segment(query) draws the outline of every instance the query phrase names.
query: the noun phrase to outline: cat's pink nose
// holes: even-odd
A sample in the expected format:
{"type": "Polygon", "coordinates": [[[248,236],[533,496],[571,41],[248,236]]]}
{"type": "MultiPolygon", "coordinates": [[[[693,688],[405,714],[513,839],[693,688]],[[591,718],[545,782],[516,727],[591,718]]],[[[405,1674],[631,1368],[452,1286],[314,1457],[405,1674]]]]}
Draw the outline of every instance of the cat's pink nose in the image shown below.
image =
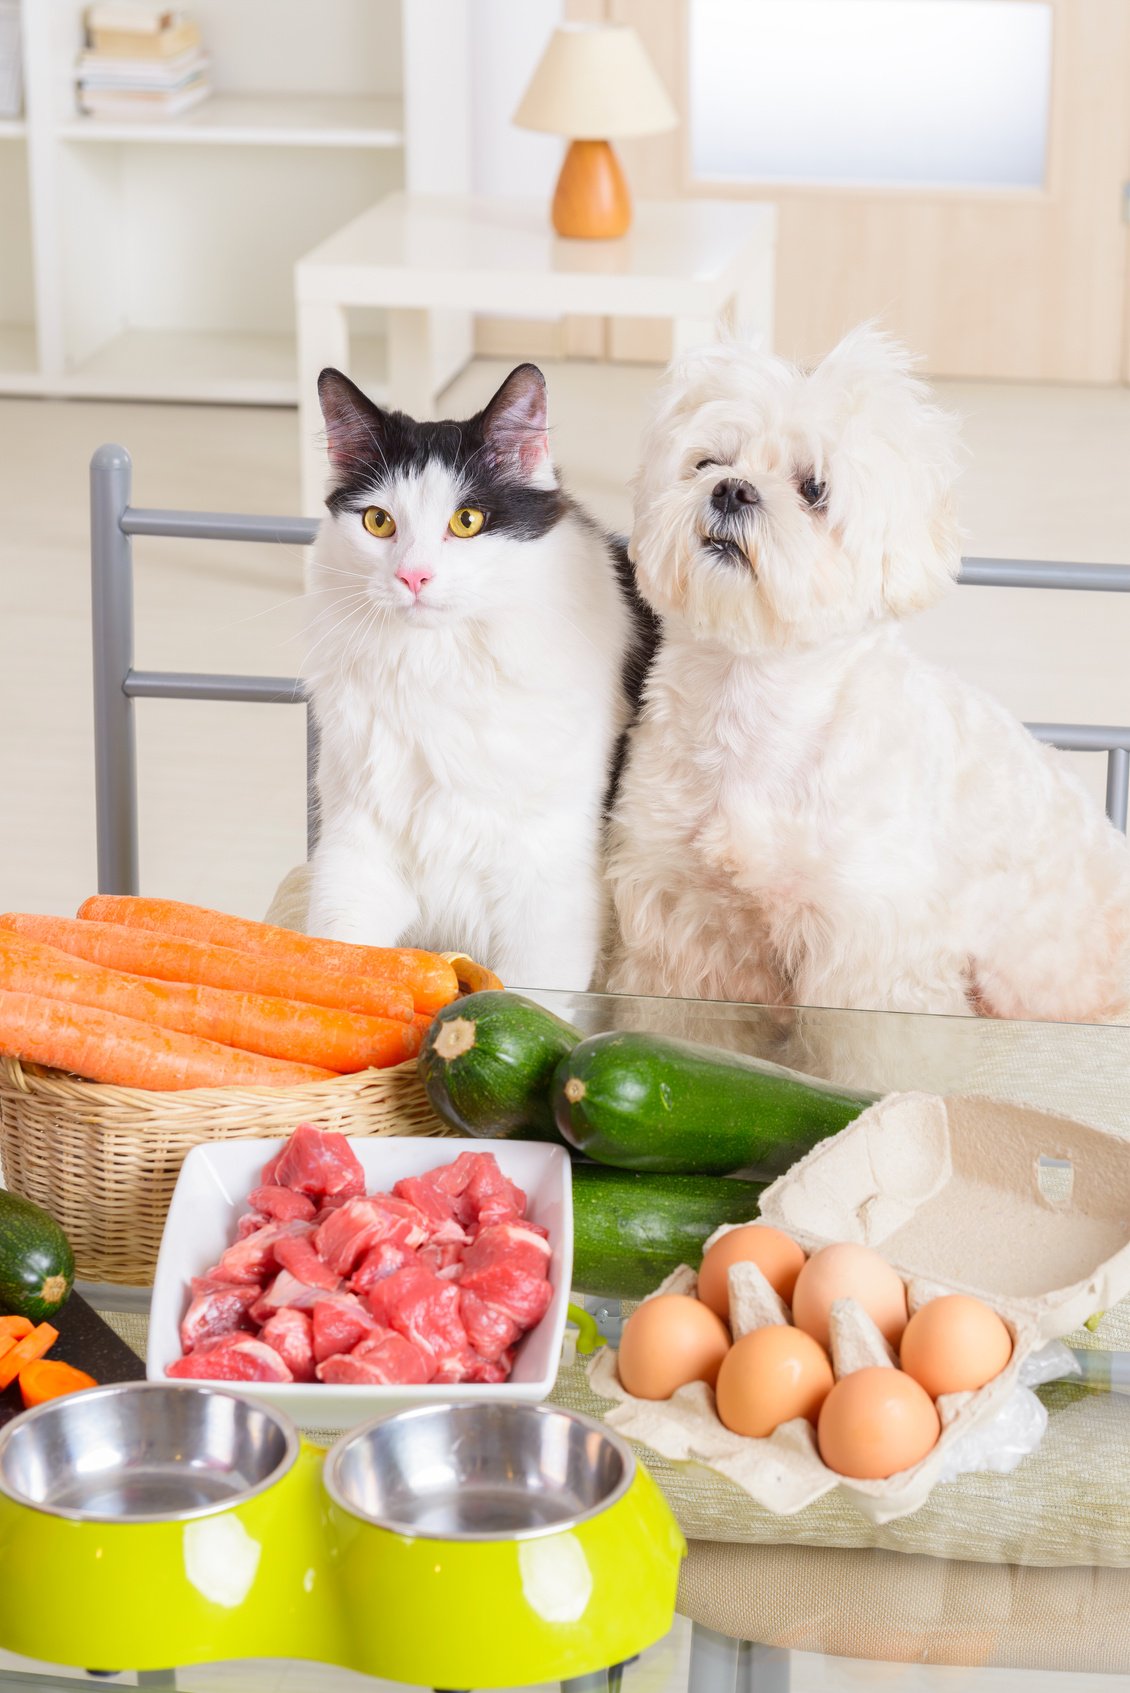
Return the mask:
{"type": "Polygon", "coordinates": [[[414,597],[418,598],[423,586],[432,579],[434,572],[427,567],[417,568],[401,567],[396,573],[397,579],[403,582],[409,589],[414,597]]]}

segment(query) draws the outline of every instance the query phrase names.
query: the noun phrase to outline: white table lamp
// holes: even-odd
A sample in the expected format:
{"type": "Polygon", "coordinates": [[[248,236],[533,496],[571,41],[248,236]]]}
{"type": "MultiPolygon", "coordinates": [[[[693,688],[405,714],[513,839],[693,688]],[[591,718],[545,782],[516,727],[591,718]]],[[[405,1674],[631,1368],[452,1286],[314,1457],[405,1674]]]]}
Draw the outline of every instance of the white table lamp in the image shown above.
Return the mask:
{"type": "Polygon", "coordinates": [[[622,236],[631,224],[631,204],[627,184],[608,137],[656,133],[676,126],[679,117],[635,30],[628,26],[564,26],[556,29],[513,118],[517,126],[571,138],[554,194],[552,214],[554,228],[562,236],[602,239],[622,236]]]}

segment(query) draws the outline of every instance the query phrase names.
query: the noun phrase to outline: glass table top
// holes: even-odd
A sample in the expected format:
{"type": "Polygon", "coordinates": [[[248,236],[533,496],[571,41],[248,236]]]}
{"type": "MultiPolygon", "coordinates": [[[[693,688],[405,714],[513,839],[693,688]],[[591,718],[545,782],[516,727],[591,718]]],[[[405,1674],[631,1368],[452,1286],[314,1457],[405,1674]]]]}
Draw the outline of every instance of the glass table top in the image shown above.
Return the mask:
{"type": "MultiPolygon", "coordinates": [[[[1129,1301],[1066,1339],[1081,1373],[1038,1389],[1049,1425],[1039,1449],[1009,1474],[980,1471],[937,1487],[919,1512],[883,1525],[870,1524],[832,1495],[789,1519],[762,1517],[740,1547],[728,1544],[726,1495],[700,1467],[697,1493],[686,1465],[651,1464],[693,1543],[683,1607],[702,1623],[704,1604],[721,1632],[741,1625],[774,1650],[970,1667],[969,1688],[981,1689],[976,1667],[1001,1667],[993,1691],[1039,1693],[1064,1684],[1039,1670],[1130,1676],[1130,1306],[1129,1301]]],[[[888,1092],[976,1093],[1034,1106],[1130,1136],[1130,1027],[1011,1023],[984,1019],[634,998],[520,989],[588,1035],[609,1030],[652,1031],[747,1054],[852,1087],[888,1092]]],[[[679,1652],[668,1643],[660,1680],[647,1660],[625,1672],[624,1688],[679,1693],[687,1685],[685,1633],[679,1652]]],[[[594,1399],[579,1365],[562,1372],[555,1398],[590,1412],[607,1412],[608,1403],[594,1399]]],[[[826,1668],[820,1688],[857,1687],[860,1670],[845,1666],[845,1680],[826,1668]]],[[[181,1688],[207,1685],[208,1673],[188,1670],[177,1675],[181,1688]]],[[[17,1665],[0,1657],[0,1685],[17,1665]]]]}

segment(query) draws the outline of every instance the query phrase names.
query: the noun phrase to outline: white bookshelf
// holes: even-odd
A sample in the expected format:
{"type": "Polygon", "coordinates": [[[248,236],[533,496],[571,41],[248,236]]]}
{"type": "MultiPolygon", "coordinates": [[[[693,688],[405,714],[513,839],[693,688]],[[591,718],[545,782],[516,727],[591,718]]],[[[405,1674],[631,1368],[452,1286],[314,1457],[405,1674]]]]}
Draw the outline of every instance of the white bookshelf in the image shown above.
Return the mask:
{"type": "MultiPolygon", "coordinates": [[[[170,121],[114,122],[79,114],[74,70],[82,42],[83,0],[22,0],[25,114],[0,124],[0,393],[292,405],[297,391],[292,272],[296,259],[368,206],[401,187],[446,193],[466,188],[469,91],[450,75],[450,54],[469,28],[466,0],[227,0],[192,0],[212,62],[213,96],[202,105],[170,121]]],[[[358,325],[356,373],[379,394],[385,369],[382,323],[358,325]]],[[[452,338],[456,356],[469,352],[469,333],[452,338]]]]}
{"type": "Polygon", "coordinates": [[[58,132],[64,140],[90,143],[300,147],[401,150],[404,144],[403,111],[400,100],[291,94],[279,96],[214,94],[206,103],[173,120],[146,124],[114,122],[87,116],[61,125],[58,132]]]}

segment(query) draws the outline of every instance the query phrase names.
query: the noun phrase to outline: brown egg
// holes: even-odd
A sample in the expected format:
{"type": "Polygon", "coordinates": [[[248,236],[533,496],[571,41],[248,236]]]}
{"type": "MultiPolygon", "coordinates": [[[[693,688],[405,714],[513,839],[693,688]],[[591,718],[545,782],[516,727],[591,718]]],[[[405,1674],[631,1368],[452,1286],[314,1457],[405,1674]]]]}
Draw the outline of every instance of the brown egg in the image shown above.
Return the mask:
{"type": "Polygon", "coordinates": [[[867,1247],[850,1242],[826,1246],[810,1256],[798,1275],[792,1303],[793,1322],[827,1348],[830,1340],[829,1323],[831,1305],[838,1299],[853,1297],[868,1313],[890,1345],[897,1348],[907,1321],[906,1291],[901,1278],[878,1253],[867,1247]]]}
{"type": "Polygon", "coordinates": [[[619,1375],[625,1390],[637,1398],[664,1400],[686,1383],[702,1379],[713,1386],[730,1345],[730,1333],[719,1317],[697,1299],[688,1295],[664,1294],[645,1301],[630,1315],[622,1334],[618,1358],[619,1375]]]}
{"type": "Polygon", "coordinates": [[[776,1229],[764,1224],[753,1224],[733,1229],[720,1238],[704,1255],[698,1277],[698,1297],[720,1316],[728,1320],[729,1308],[728,1270],[733,1263],[754,1262],[786,1305],[790,1305],[798,1274],[805,1261],[805,1253],[790,1237],[776,1229]]]}
{"type": "Polygon", "coordinates": [[[815,1424],[824,1400],[833,1388],[834,1378],[827,1354],[810,1336],[793,1327],[777,1324],[751,1331],[734,1343],[721,1365],[716,1388],[718,1414],[725,1427],[738,1434],[761,1438],[770,1435],[780,1424],[801,1416],[815,1424]]]}
{"type": "Polygon", "coordinates": [[[896,1368],[876,1367],[856,1371],[840,1379],[824,1401],[818,1424],[818,1447],[824,1463],[839,1474],[860,1479],[884,1479],[916,1464],[935,1446],[941,1431],[939,1415],[927,1392],[912,1378],[896,1368]]]}
{"type": "Polygon", "coordinates": [[[1012,1356],[1012,1340],[1002,1319],[983,1302],[970,1296],[955,1294],[936,1298],[919,1309],[910,1319],[901,1341],[900,1358],[902,1369],[915,1379],[933,1399],[948,1393],[979,1389],[998,1375],[1012,1356]]]}

